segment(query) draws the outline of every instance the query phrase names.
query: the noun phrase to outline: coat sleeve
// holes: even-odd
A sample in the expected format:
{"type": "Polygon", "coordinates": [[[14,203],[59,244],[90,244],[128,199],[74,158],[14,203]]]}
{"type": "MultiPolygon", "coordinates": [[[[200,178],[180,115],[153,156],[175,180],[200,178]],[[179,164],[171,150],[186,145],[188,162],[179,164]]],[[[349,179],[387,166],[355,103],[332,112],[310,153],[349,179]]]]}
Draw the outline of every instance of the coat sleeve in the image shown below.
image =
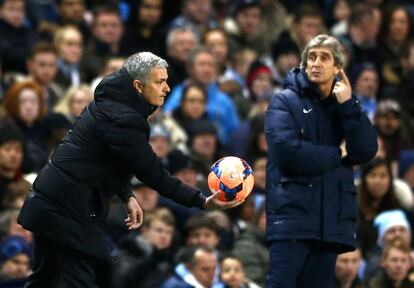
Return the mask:
{"type": "Polygon", "coordinates": [[[376,154],[378,148],[377,137],[376,133],[367,116],[362,110],[356,97],[354,95],[351,99],[339,105],[339,114],[341,118],[341,122],[344,133],[347,155],[343,160],[343,164],[347,166],[359,165],[372,159],[376,154]]]}
{"type": "Polygon", "coordinates": [[[304,176],[315,176],[325,173],[341,164],[341,156],[339,147],[324,145],[316,145],[308,141],[301,139],[300,130],[293,117],[292,113],[288,108],[286,103],[284,103],[283,96],[277,95],[273,97],[265,116],[265,133],[269,149],[274,157],[276,162],[282,170],[290,174],[304,176]]]}
{"type": "Polygon", "coordinates": [[[170,175],[153,151],[147,140],[145,130],[140,125],[135,123],[140,123],[139,119],[134,120],[134,125],[130,125],[131,122],[113,125],[110,125],[105,134],[105,139],[110,149],[136,176],[140,180],[150,187],[157,191],[162,195],[171,199],[178,203],[187,207],[195,207],[203,208],[205,199],[200,190],[184,184],[177,178],[170,175]]]}

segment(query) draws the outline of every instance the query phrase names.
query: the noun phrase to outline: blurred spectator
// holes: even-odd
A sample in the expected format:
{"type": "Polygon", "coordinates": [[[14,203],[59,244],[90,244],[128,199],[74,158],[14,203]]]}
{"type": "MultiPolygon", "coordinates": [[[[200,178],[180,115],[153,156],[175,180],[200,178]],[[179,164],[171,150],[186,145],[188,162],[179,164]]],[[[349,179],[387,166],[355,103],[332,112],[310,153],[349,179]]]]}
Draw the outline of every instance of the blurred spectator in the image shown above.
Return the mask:
{"type": "Polygon", "coordinates": [[[210,169],[214,162],[220,158],[219,145],[217,135],[217,131],[214,125],[210,121],[206,120],[198,120],[194,121],[190,129],[190,136],[189,141],[190,155],[195,162],[197,168],[206,178],[209,173],[210,169]]]}
{"type": "Polygon", "coordinates": [[[349,25],[348,34],[341,38],[341,41],[350,49],[349,53],[351,57],[351,63],[359,63],[366,62],[375,63],[378,71],[378,66],[381,61],[379,50],[377,46],[377,38],[380,28],[380,11],[376,8],[362,3],[353,4],[351,11],[351,15],[349,19],[349,25]]]}
{"type": "Polygon", "coordinates": [[[260,207],[261,207],[265,200],[266,191],[265,186],[266,188],[266,171],[267,159],[267,155],[263,154],[259,156],[252,160],[251,165],[253,173],[254,179],[254,185],[252,193],[255,201],[255,205],[256,211],[258,211],[260,207]]]}
{"type": "Polygon", "coordinates": [[[160,56],[165,54],[165,29],[160,24],[163,13],[163,4],[164,0],[142,0],[138,2],[138,6],[135,11],[131,11],[130,16],[130,20],[127,26],[125,40],[128,51],[128,54],[145,51],[149,51],[160,56]]]}
{"type": "Polygon", "coordinates": [[[339,254],[337,257],[335,270],[336,288],[357,288],[361,286],[361,282],[358,276],[359,269],[361,265],[362,261],[361,253],[359,249],[356,249],[355,251],[339,254]]]}
{"type": "Polygon", "coordinates": [[[23,205],[23,204],[29,193],[32,186],[33,185],[29,182],[23,179],[19,179],[19,180],[11,182],[8,186],[8,190],[1,204],[1,206],[5,208],[6,209],[20,209],[23,205]]]}
{"type": "Polygon", "coordinates": [[[411,124],[405,117],[402,112],[401,107],[395,100],[390,99],[386,99],[378,102],[376,113],[374,119],[374,124],[377,130],[379,136],[383,139],[388,156],[390,161],[396,161],[401,150],[412,148],[413,142],[413,129],[410,124],[411,124]]]}
{"type": "MultiPolygon", "coordinates": [[[[226,144],[232,133],[239,125],[239,119],[234,104],[228,95],[220,91],[217,85],[218,76],[217,73],[217,64],[213,55],[207,48],[201,48],[193,51],[188,61],[188,70],[190,77],[187,83],[195,83],[203,86],[207,91],[207,108],[206,108],[209,119],[216,125],[219,139],[222,144],[226,144]]],[[[163,108],[166,113],[170,113],[178,107],[183,94],[183,90],[186,83],[182,83],[173,89],[163,108]]]]}
{"type": "Polygon", "coordinates": [[[127,52],[122,45],[122,38],[124,34],[124,28],[119,10],[115,7],[111,6],[100,6],[94,12],[94,16],[92,26],[92,34],[93,38],[87,43],[82,61],[82,67],[86,75],[87,82],[91,81],[100,74],[103,69],[108,58],[113,57],[126,56],[127,52]]]}
{"type": "Polygon", "coordinates": [[[215,20],[213,16],[214,13],[212,4],[212,0],[182,0],[181,3],[182,7],[181,10],[181,14],[170,23],[169,28],[181,27],[186,26],[190,26],[193,30],[197,32],[198,39],[202,39],[201,38],[205,31],[212,28],[216,28],[218,24],[215,20]]]}
{"type": "Polygon", "coordinates": [[[402,82],[396,97],[400,103],[403,109],[407,114],[413,122],[414,116],[414,103],[413,99],[414,91],[414,40],[410,40],[404,47],[401,53],[400,57],[400,61],[403,68],[403,75],[402,82]]]}
{"type": "Polygon", "coordinates": [[[211,288],[220,287],[222,286],[215,286],[213,283],[217,266],[217,257],[214,251],[210,248],[204,247],[199,247],[197,246],[188,248],[188,249],[185,261],[185,266],[188,272],[184,276],[176,273],[164,282],[161,288],[169,288],[173,287],[177,288],[198,287],[207,287],[211,288]]]}
{"type": "Polygon", "coordinates": [[[157,207],[158,202],[159,198],[159,194],[154,190],[143,183],[134,177],[131,182],[133,192],[140,206],[144,212],[145,213],[154,211],[157,207]]]}
{"type": "MultiPolygon", "coordinates": [[[[89,25],[86,20],[86,0],[58,0],[58,19],[57,23],[58,27],[68,25],[72,25],[76,27],[82,34],[82,38],[86,40],[90,38],[90,34],[89,25]]],[[[52,30],[53,33],[56,32],[52,30]]]]}
{"type": "Polygon", "coordinates": [[[351,8],[350,1],[348,0],[336,0],[333,9],[333,14],[334,22],[331,28],[330,29],[331,35],[337,37],[342,36],[348,33],[348,23],[351,12],[351,8]]]}
{"type": "Polygon", "coordinates": [[[114,288],[120,287],[132,287],[147,288],[160,287],[163,282],[173,273],[173,265],[172,260],[174,253],[172,246],[175,225],[175,221],[173,216],[169,210],[165,208],[160,208],[150,213],[146,213],[143,225],[142,224],[141,235],[131,234],[119,244],[120,249],[115,256],[117,263],[115,269],[112,283],[114,288]]]}
{"type": "Polygon", "coordinates": [[[85,85],[80,85],[82,86],[72,87],[68,90],[64,96],[55,107],[54,112],[60,113],[66,116],[69,121],[73,124],[80,115],[83,110],[93,99],[93,94],[89,86],[85,85]]]}
{"type": "Polygon", "coordinates": [[[350,72],[350,81],[353,89],[353,93],[357,96],[360,101],[361,106],[366,113],[369,118],[373,123],[377,105],[377,98],[379,87],[379,79],[377,71],[375,68],[375,66],[369,63],[358,63],[353,66],[350,72]]]}
{"type": "Polygon", "coordinates": [[[44,94],[42,88],[33,81],[25,81],[23,82],[18,82],[11,87],[7,92],[4,101],[5,109],[9,117],[15,121],[23,136],[25,148],[23,167],[23,172],[26,173],[39,171],[47,161],[48,155],[48,150],[44,141],[45,133],[46,132],[41,122],[46,114],[46,107],[44,99],[44,94]]]}
{"type": "Polygon", "coordinates": [[[414,282],[408,276],[411,266],[410,254],[410,250],[409,246],[400,239],[395,239],[385,247],[382,254],[381,263],[382,270],[380,274],[372,279],[367,285],[366,288],[387,287],[414,287],[414,282]]]}
{"type": "Polygon", "coordinates": [[[43,124],[46,131],[45,142],[48,148],[48,153],[50,156],[62,141],[65,136],[72,125],[72,124],[63,114],[59,113],[49,113],[43,120],[43,124]]]}
{"type": "Polygon", "coordinates": [[[220,277],[225,287],[232,288],[241,288],[239,287],[248,288],[259,288],[259,286],[253,282],[252,282],[247,278],[245,273],[244,268],[241,262],[238,258],[231,256],[226,256],[221,262],[221,273],[220,277]]]}
{"type": "Polygon", "coordinates": [[[402,206],[396,195],[393,183],[393,177],[390,166],[386,160],[377,158],[362,166],[361,171],[361,182],[358,186],[359,198],[359,205],[360,209],[359,214],[359,219],[357,227],[357,235],[363,257],[366,259],[371,256],[375,249],[377,238],[377,232],[374,223],[375,217],[381,212],[394,209],[401,209],[402,206]]]}
{"type": "Polygon", "coordinates": [[[22,73],[26,73],[26,61],[36,38],[36,33],[24,25],[25,15],[26,17],[25,8],[25,0],[5,0],[0,2],[0,60],[3,71],[3,74],[15,72],[22,73]]]}
{"type": "Polygon", "coordinates": [[[164,165],[167,165],[167,156],[168,154],[171,150],[172,149],[170,141],[170,135],[166,128],[159,124],[154,124],[150,126],[150,135],[149,144],[151,145],[152,149],[164,165]]]}
{"type": "Polygon", "coordinates": [[[41,86],[44,92],[47,109],[51,110],[56,104],[62,96],[62,91],[54,82],[58,71],[57,60],[58,55],[55,47],[51,44],[44,42],[38,42],[33,48],[31,52],[30,57],[27,62],[27,67],[29,74],[29,79],[35,82],[40,86],[41,86]]]}
{"type": "Polygon", "coordinates": [[[206,107],[207,97],[206,92],[202,86],[195,84],[189,84],[184,87],[180,105],[177,109],[173,111],[172,116],[176,121],[184,130],[186,132],[187,136],[190,135],[190,130],[193,122],[202,119],[207,119],[206,107]]]}
{"type": "Polygon", "coordinates": [[[220,28],[213,29],[207,30],[203,36],[202,41],[203,45],[210,49],[216,60],[219,67],[219,74],[222,75],[228,69],[229,65],[229,54],[228,41],[228,37],[226,32],[220,28]]]}
{"type": "Polygon", "coordinates": [[[82,35],[79,30],[72,26],[65,26],[58,29],[54,35],[54,42],[58,52],[58,72],[55,81],[59,86],[61,90],[65,92],[71,86],[77,86],[86,81],[86,76],[81,67],[80,68],[80,63],[83,53],[83,40],[82,35]]]}
{"type": "Polygon", "coordinates": [[[298,66],[300,61],[300,54],[297,45],[292,42],[287,42],[281,41],[283,42],[277,42],[273,45],[272,50],[272,66],[273,81],[274,80],[278,86],[282,86],[284,79],[289,71],[290,70],[298,66]]]}
{"type": "Polygon", "coordinates": [[[7,121],[3,119],[0,123],[0,204],[2,204],[5,198],[6,198],[10,195],[9,187],[12,183],[21,180],[22,174],[21,167],[23,159],[23,141],[22,136],[18,129],[11,121],[7,121]]]}
{"type": "Polygon", "coordinates": [[[293,19],[293,23],[291,29],[289,28],[281,33],[276,43],[292,43],[296,45],[298,51],[302,51],[306,44],[311,39],[324,32],[325,28],[322,13],[318,7],[309,3],[303,2],[297,9],[294,14],[293,19]]]}
{"type": "Polygon", "coordinates": [[[170,29],[167,35],[166,42],[166,53],[167,51],[166,59],[169,65],[168,70],[168,75],[169,77],[168,82],[172,90],[177,84],[178,84],[188,77],[186,66],[186,62],[190,54],[193,50],[199,46],[199,40],[195,32],[192,28],[188,26],[182,27],[177,27],[170,29]]]}
{"type": "Polygon", "coordinates": [[[263,21],[264,27],[263,31],[265,31],[264,36],[269,39],[264,41],[271,43],[275,41],[279,36],[282,31],[285,30],[288,16],[285,6],[281,2],[283,1],[277,0],[260,0],[261,10],[261,14],[263,21]],[[272,33],[268,33],[269,30],[272,33]]]}
{"type": "Polygon", "coordinates": [[[215,249],[219,246],[220,238],[219,227],[213,219],[206,217],[206,215],[200,213],[190,217],[187,221],[185,228],[185,240],[187,246],[200,246],[200,245],[208,247],[211,249],[215,249]]]}
{"type": "Polygon", "coordinates": [[[379,273],[381,269],[381,257],[384,247],[388,245],[396,239],[399,239],[410,247],[412,238],[411,235],[411,228],[407,218],[403,210],[391,210],[389,211],[385,211],[381,213],[375,218],[374,223],[376,227],[378,232],[377,245],[375,252],[372,256],[368,258],[365,269],[364,276],[365,281],[369,281],[371,279],[379,273]]]}
{"type": "MultiPolygon", "coordinates": [[[[272,72],[270,68],[261,61],[256,61],[251,64],[246,80],[247,86],[249,90],[249,99],[251,103],[261,102],[264,101],[268,102],[275,92],[273,88],[272,77],[272,72]]],[[[268,108],[266,106],[265,110],[268,108]]]]}
{"type": "Polygon", "coordinates": [[[237,51],[243,48],[249,48],[256,52],[259,55],[266,55],[270,53],[270,49],[271,43],[269,38],[264,34],[269,34],[264,31],[264,22],[261,14],[260,1],[258,0],[237,0],[232,2],[234,3],[233,12],[231,16],[226,22],[231,22],[225,24],[225,28],[228,34],[229,46],[231,54],[233,54],[237,51]]]}
{"type": "Polygon", "coordinates": [[[91,91],[94,92],[99,83],[101,82],[104,77],[121,69],[126,59],[123,57],[109,57],[106,62],[103,70],[97,77],[93,79],[90,86],[91,91]]]}
{"type": "Polygon", "coordinates": [[[31,244],[33,240],[32,233],[24,228],[19,224],[18,225],[17,220],[19,213],[19,209],[2,209],[0,212],[0,239],[4,239],[10,236],[18,236],[23,238],[27,243],[31,244]]]}
{"type": "Polygon", "coordinates": [[[3,240],[0,246],[0,287],[23,287],[26,279],[30,273],[30,265],[31,251],[28,243],[22,238],[18,236],[12,236],[3,240]]]}
{"type": "Polygon", "coordinates": [[[265,205],[261,205],[256,217],[254,225],[248,225],[240,235],[234,242],[234,246],[231,253],[238,258],[242,262],[248,278],[258,284],[264,287],[269,263],[269,252],[266,243],[265,238],[266,222],[265,205]]]}
{"type": "Polygon", "coordinates": [[[414,23],[411,18],[409,11],[402,5],[395,4],[388,7],[384,10],[381,30],[379,35],[380,37],[379,44],[381,56],[382,64],[381,74],[383,82],[382,95],[392,95],[396,93],[398,85],[400,85],[402,81],[402,67],[400,61],[400,55],[404,47],[413,36],[414,32],[413,27],[414,23]]]}

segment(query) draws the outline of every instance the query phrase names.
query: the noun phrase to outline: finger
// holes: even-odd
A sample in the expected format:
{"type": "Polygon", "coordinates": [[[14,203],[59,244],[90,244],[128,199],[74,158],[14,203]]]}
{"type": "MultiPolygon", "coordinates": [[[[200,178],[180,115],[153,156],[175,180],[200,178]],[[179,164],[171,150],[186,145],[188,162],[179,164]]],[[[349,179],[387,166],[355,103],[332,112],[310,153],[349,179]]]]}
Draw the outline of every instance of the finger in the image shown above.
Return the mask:
{"type": "Polygon", "coordinates": [[[339,75],[344,84],[350,87],[351,87],[350,81],[349,80],[346,74],[342,68],[339,73],[339,75]]]}

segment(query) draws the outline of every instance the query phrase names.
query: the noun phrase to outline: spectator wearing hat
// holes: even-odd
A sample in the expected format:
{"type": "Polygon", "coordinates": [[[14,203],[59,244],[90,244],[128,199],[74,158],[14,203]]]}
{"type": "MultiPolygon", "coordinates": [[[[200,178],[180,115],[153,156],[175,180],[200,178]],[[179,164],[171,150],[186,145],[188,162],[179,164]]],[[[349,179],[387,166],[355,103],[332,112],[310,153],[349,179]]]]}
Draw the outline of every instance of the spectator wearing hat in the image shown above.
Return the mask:
{"type": "Polygon", "coordinates": [[[195,162],[196,167],[203,175],[206,179],[211,167],[215,161],[219,159],[219,144],[217,135],[217,131],[213,123],[208,120],[200,120],[193,123],[190,129],[190,135],[189,142],[190,154],[192,158],[195,162]]]}
{"type": "Polygon", "coordinates": [[[166,158],[168,154],[171,150],[172,149],[170,141],[170,135],[166,128],[159,124],[155,124],[150,126],[150,136],[149,143],[151,146],[154,152],[161,160],[164,164],[165,165],[167,164],[167,160],[166,158]]]}
{"type": "Polygon", "coordinates": [[[249,48],[255,51],[259,55],[266,55],[270,54],[271,41],[265,35],[265,33],[269,33],[264,30],[264,25],[260,3],[258,0],[237,0],[233,2],[232,17],[226,20],[224,25],[228,35],[230,52],[232,55],[237,51],[244,48],[249,48]]]}
{"type": "Polygon", "coordinates": [[[10,121],[3,119],[0,123],[0,204],[8,193],[10,184],[11,184],[22,179],[22,174],[23,148],[23,141],[22,136],[17,127],[10,121]]]}
{"type": "Polygon", "coordinates": [[[300,53],[296,44],[292,42],[279,41],[273,44],[272,51],[272,64],[271,68],[272,68],[273,79],[280,87],[283,83],[284,79],[289,71],[293,68],[299,65],[300,56],[299,58],[300,53]]]}
{"type": "Polygon", "coordinates": [[[399,239],[406,245],[410,246],[412,238],[411,233],[411,227],[408,219],[404,211],[399,209],[395,209],[382,212],[383,213],[378,214],[374,221],[374,225],[376,226],[378,232],[377,241],[377,246],[374,254],[365,260],[367,260],[366,267],[364,273],[364,279],[368,281],[378,274],[381,270],[381,257],[384,247],[392,243],[395,239],[399,239]]]}
{"type": "Polygon", "coordinates": [[[23,287],[26,279],[30,272],[30,262],[31,252],[29,244],[22,237],[18,236],[11,236],[4,239],[0,245],[0,287],[23,287]]]}
{"type": "Polygon", "coordinates": [[[401,150],[412,148],[414,142],[411,136],[413,129],[405,117],[398,102],[392,99],[385,99],[378,102],[376,113],[374,119],[374,124],[377,130],[378,134],[384,142],[385,147],[390,161],[396,161],[401,150]]]}

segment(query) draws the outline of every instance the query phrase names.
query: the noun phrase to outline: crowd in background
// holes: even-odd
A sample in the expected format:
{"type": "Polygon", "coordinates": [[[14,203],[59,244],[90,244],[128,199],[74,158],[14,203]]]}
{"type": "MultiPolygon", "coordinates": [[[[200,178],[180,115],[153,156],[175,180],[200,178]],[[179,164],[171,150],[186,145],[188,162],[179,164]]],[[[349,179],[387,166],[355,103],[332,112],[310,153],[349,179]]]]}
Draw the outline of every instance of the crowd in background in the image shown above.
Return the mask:
{"type": "Polygon", "coordinates": [[[126,57],[139,51],[151,51],[167,60],[170,91],[166,101],[149,119],[151,127],[150,144],[169,172],[187,184],[197,186],[208,196],[207,176],[213,163],[224,156],[233,155],[245,159],[252,167],[255,179],[254,191],[240,207],[224,211],[202,211],[184,208],[163,197],[137,179],[132,179],[131,186],[144,212],[144,225],[137,231],[129,232],[124,223],[126,213],[119,199],[112,199],[107,221],[107,241],[113,258],[111,287],[264,287],[268,263],[268,254],[265,238],[265,194],[267,147],[263,129],[265,112],[271,97],[283,89],[283,81],[289,70],[298,66],[306,42],[319,34],[331,34],[340,40],[346,60],[345,68],[355,94],[377,130],[379,147],[376,158],[364,166],[354,168],[359,200],[357,227],[358,250],[338,256],[336,269],[337,287],[414,287],[414,256],[412,231],[414,227],[414,3],[409,0],[321,0],[312,2],[297,0],[141,0],[108,1],[76,0],[0,0],[0,287],[22,287],[30,271],[33,236],[17,223],[17,216],[36,176],[87,104],[93,100],[93,91],[103,77],[121,68],[126,57]]]}

